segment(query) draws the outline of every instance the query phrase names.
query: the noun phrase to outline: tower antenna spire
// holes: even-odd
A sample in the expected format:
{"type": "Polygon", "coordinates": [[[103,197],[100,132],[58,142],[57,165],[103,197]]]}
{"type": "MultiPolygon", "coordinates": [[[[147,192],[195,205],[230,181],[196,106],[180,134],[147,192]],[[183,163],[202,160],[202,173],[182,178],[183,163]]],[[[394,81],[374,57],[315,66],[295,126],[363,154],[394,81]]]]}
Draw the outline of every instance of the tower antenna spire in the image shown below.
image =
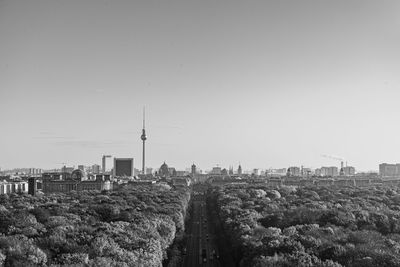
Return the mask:
{"type": "Polygon", "coordinates": [[[143,108],[143,129],[145,129],[145,105],[143,108]]]}

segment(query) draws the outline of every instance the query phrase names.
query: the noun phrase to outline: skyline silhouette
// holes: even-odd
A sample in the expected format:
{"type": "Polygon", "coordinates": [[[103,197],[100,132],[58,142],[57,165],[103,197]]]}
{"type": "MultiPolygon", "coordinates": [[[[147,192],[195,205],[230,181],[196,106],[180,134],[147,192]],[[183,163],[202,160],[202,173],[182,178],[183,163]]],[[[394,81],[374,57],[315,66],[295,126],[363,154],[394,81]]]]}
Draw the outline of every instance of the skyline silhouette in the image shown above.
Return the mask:
{"type": "Polygon", "coordinates": [[[379,162],[400,163],[397,119],[400,109],[397,102],[400,97],[400,17],[400,2],[396,1],[293,1],[170,1],[166,2],[148,1],[20,1],[0,1],[0,59],[0,119],[2,132],[0,136],[0,168],[29,167],[54,168],[62,161],[71,165],[99,163],[103,154],[135,159],[135,168],[140,167],[142,150],[141,131],[142,107],[146,105],[146,166],[157,167],[164,161],[180,169],[188,168],[194,161],[201,169],[209,169],[218,164],[227,167],[241,162],[246,169],[297,166],[313,167],[339,165],[334,161],[320,156],[325,154],[340,156],[359,171],[377,170],[379,162]]]}

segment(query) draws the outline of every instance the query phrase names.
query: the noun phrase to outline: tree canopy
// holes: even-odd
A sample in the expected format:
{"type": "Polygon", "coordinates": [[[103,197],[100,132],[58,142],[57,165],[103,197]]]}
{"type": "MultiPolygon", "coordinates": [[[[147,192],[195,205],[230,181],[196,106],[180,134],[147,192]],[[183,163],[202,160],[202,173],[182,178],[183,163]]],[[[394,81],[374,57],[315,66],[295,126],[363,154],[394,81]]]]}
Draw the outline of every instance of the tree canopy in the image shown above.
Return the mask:
{"type": "Polygon", "coordinates": [[[176,233],[184,231],[184,220],[190,197],[190,190],[184,188],[173,190],[171,188],[147,185],[137,185],[126,187],[117,191],[106,193],[97,191],[75,192],[68,194],[54,194],[41,196],[19,195],[11,195],[0,200],[0,266],[11,266],[143,266],[162,266],[162,262],[167,256],[167,248],[173,243],[176,233]]]}
{"type": "Polygon", "coordinates": [[[342,188],[326,187],[308,187],[298,188],[284,186],[273,188],[263,185],[240,184],[214,188],[211,193],[210,201],[216,209],[225,233],[237,254],[237,263],[241,266],[375,266],[400,266],[400,200],[400,190],[396,188],[374,187],[366,188],[346,187],[342,188]]]}

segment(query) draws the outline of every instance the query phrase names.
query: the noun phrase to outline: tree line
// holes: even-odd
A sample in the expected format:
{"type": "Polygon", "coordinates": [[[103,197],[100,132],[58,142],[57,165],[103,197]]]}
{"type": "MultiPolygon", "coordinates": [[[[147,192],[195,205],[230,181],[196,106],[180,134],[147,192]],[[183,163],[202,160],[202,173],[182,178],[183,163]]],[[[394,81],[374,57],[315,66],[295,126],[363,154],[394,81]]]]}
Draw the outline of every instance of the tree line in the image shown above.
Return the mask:
{"type": "Polygon", "coordinates": [[[240,184],[214,188],[210,193],[210,204],[216,208],[223,230],[231,245],[231,250],[235,258],[237,266],[282,266],[309,266],[328,267],[351,266],[367,267],[372,266],[400,266],[400,189],[381,186],[366,188],[349,187],[341,188],[315,186],[298,188],[291,186],[282,186],[274,188],[263,185],[240,184]]]}
{"type": "MultiPolygon", "coordinates": [[[[190,197],[189,189],[182,188],[174,190],[167,186],[151,185],[134,185],[112,192],[89,191],[66,194],[56,194],[37,196],[22,194],[0,195],[0,266],[147,266],[159,267],[168,256],[167,251],[178,234],[184,231],[184,221],[190,197]]],[[[170,261],[180,261],[175,258],[170,261]]]]}

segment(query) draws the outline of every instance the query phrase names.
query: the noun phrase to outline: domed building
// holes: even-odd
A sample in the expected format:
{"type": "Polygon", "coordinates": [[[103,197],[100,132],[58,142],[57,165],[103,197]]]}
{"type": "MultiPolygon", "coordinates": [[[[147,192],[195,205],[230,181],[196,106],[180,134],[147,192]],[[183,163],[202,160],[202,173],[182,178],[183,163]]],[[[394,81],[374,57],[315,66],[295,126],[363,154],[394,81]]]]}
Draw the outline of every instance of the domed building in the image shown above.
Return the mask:
{"type": "Polygon", "coordinates": [[[86,172],[85,172],[80,169],[75,169],[71,174],[71,178],[72,180],[76,180],[80,181],[87,180],[87,177],[86,172]]]}
{"type": "Polygon", "coordinates": [[[170,175],[169,172],[169,168],[167,164],[165,162],[164,160],[164,162],[159,169],[159,173],[158,173],[160,177],[168,177],[170,175]]]}

